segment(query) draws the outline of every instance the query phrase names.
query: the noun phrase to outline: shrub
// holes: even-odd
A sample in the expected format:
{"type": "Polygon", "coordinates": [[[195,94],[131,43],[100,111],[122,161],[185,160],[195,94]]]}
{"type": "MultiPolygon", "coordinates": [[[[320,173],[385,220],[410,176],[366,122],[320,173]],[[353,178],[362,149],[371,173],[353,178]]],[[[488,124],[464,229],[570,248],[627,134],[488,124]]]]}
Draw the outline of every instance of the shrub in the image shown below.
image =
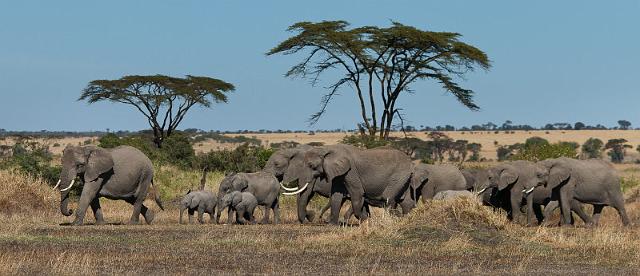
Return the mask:
{"type": "Polygon", "coordinates": [[[1,165],[2,168],[16,168],[22,172],[33,177],[41,178],[45,181],[51,184],[56,183],[59,177],[61,167],[51,165],[52,155],[47,146],[44,146],[36,142],[20,141],[12,147],[12,155],[4,161],[1,165]]]}
{"type": "Polygon", "coordinates": [[[517,150],[517,153],[513,155],[510,159],[515,160],[520,160],[539,161],[552,158],[566,157],[573,158],[577,158],[577,144],[575,143],[560,142],[551,144],[539,143],[525,144],[517,150]]]}
{"type": "Polygon", "coordinates": [[[162,148],[158,149],[154,144],[151,136],[142,135],[122,137],[119,137],[111,133],[101,137],[98,146],[105,148],[112,148],[123,145],[126,145],[134,147],[140,150],[152,160],[156,162],[172,164],[184,168],[192,166],[193,161],[195,157],[195,152],[192,146],[191,142],[187,136],[179,132],[175,132],[164,140],[162,148]]]}
{"type": "Polygon", "coordinates": [[[616,163],[623,163],[627,148],[631,148],[633,147],[625,143],[629,142],[625,139],[621,138],[617,139],[609,139],[605,146],[605,149],[611,149],[608,153],[611,159],[611,162],[616,163]]]}
{"type": "Polygon", "coordinates": [[[271,148],[276,149],[283,149],[294,148],[298,146],[300,144],[294,141],[282,141],[284,142],[276,143],[271,143],[271,148]]]}
{"type": "Polygon", "coordinates": [[[262,169],[271,155],[275,151],[272,149],[268,149],[261,146],[257,146],[246,143],[233,150],[211,151],[207,153],[198,155],[195,159],[194,167],[201,169],[206,169],[211,171],[234,172],[254,172],[262,169]]]}
{"type": "Polygon", "coordinates": [[[346,144],[352,145],[357,147],[369,149],[388,145],[389,141],[379,139],[377,136],[365,135],[349,135],[342,139],[341,143],[346,144]]]}
{"type": "Polygon", "coordinates": [[[602,150],[604,145],[603,141],[597,138],[589,138],[582,146],[582,151],[583,155],[587,158],[600,158],[602,155],[602,150]]]}

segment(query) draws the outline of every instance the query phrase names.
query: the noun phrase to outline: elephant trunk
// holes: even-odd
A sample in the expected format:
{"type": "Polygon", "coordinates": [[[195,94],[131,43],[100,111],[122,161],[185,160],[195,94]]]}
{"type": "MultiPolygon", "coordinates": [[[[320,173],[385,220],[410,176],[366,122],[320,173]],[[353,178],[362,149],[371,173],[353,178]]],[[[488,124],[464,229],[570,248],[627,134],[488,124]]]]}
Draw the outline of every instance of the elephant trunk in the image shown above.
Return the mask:
{"type": "Polygon", "coordinates": [[[69,196],[71,185],[72,185],[76,175],[75,171],[69,170],[64,170],[61,172],[60,183],[60,192],[61,196],[60,209],[61,213],[65,216],[71,216],[74,212],[68,208],[69,196]]]}
{"type": "Polygon", "coordinates": [[[224,211],[225,207],[222,203],[222,197],[220,196],[219,195],[218,202],[215,209],[217,209],[215,217],[215,223],[217,224],[221,223],[219,222],[222,212],[224,211]]]}

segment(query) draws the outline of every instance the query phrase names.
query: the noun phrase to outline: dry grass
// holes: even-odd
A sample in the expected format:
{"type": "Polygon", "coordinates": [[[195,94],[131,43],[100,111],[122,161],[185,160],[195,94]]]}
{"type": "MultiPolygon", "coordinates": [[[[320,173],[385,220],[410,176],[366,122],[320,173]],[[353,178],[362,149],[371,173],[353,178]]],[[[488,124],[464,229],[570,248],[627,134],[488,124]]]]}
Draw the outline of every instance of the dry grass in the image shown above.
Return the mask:
{"type": "MultiPolygon", "coordinates": [[[[0,198],[6,202],[29,202],[28,206],[10,214],[0,214],[0,274],[210,274],[217,273],[304,274],[352,274],[359,273],[382,274],[543,274],[635,274],[640,273],[640,232],[637,227],[622,228],[615,212],[606,208],[599,228],[522,227],[508,222],[502,213],[497,213],[473,201],[461,199],[422,204],[410,215],[398,218],[376,208],[371,219],[358,226],[342,227],[297,224],[293,200],[288,199],[283,202],[283,224],[242,226],[218,225],[179,225],[177,208],[170,204],[165,212],[158,212],[154,225],[126,225],[131,212],[131,206],[121,201],[101,200],[108,225],[94,226],[91,213],[87,215],[87,226],[80,227],[60,226],[72,220],[57,213],[58,195],[38,181],[12,172],[0,171],[0,198]],[[14,191],[29,191],[29,196],[18,197],[14,191]]],[[[171,190],[180,190],[193,180],[197,186],[199,172],[184,172],[168,167],[158,173],[167,176],[157,185],[176,185],[171,190]]],[[[634,222],[640,223],[640,203],[627,204],[629,214],[634,222]]],[[[212,190],[220,176],[213,175],[210,182],[212,190]]]]}

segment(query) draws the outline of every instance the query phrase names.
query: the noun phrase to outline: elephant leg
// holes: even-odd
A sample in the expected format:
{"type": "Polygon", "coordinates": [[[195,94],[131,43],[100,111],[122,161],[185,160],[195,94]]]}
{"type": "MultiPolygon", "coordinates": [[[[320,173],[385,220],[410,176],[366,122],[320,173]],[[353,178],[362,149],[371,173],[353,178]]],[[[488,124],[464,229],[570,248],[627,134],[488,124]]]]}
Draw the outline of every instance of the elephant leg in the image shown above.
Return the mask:
{"type": "MultiPolygon", "coordinates": [[[[228,209],[227,220],[227,224],[232,224],[233,213],[234,211],[230,206],[228,209]]],[[[237,211],[236,212],[237,214],[237,211]]]]}
{"type": "Polygon", "coordinates": [[[323,217],[325,212],[331,207],[331,202],[327,202],[327,203],[321,210],[319,217],[319,218],[321,221],[323,217]]]}
{"type": "Polygon", "coordinates": [[[236,222],[239,224],[247,224],[247,221],[245,220],[245,216],[247,216],[246,212],[247,212],[244,206],[240,206],[236,207],[236,222]]]}
{"type": "Polygon", "coordinates": [[[536,218],[538,224],[542,224],[543,220],[544,220],[544,216],[540,205],[538,204],[533,204],[532,209],[533,207],[533,212],[536,218]]]}
{"type": "Polygon", "coordinates": [[[624,226],[629,226],[630,224],[630,220],[626,212],[626,210],[624,204],[624,199],[621,193],[615,193],[612,197],[612,199],[611,206],[616,209],[621,219],[624,226]]]}
{"type": "Polygon", "coordinates": [[[521,208],[521,200],[522,196],[519,192],[512,191],[510,194],[510,200],[512,216],[513,221],[517,223],[522,223],[522,214],[523,216],[520,206],[521,208]]]}
{"type": "Polygon", "coordinates": [[[593,205],[593,211],[592,222],[592,226],[597,226],[599,225],[599,221],[601,214],[602,211],[604,207],[604,205],[593,205]]]}
{"type": "Polygon", "coordinates": [[[339,224],[339,218],[340,212],[343,202],[344,194],[343,194],[339,192],[335,192],[331,194],[330,201],[330,206],[331,204],[329,223],[335,225],[339,224]]]}
{"type": "Polygon", "coordinates": [[[560,188],[560,203],[562,218],[561,223],[564,225],[570,224],[572,219],[571,207],[571,203],[573,200],[573,189],[571,189],[565,185],[565,187],[560,188]]]}
{"type": "Polygon", "coordinates": [[[315,196],[315,192],[314,192],[309,188],[297,196],[297,210],[298,220],[300,224],[304,223],[306,219],[310,222],[314,221],[314,217],[313,212],[309,212],[307,211],[307,207],[311,199],[315,196]]]}
{"type": "Polygon", "coordinates": [[[179,220],[179,224],[183,224],[183,213],[185,209],[186,208],[181,207],[180,210],[179,220]]]}
{"type": "MultiPolygon", "coordinates": [[[[248,208],[247,208],[245,212],[246,218],[250,224],[255,224],[256,220],[255,221],[254,213],[255,207],[254,209],[248,208]]],[[[276,222],[275,222],[273,223],[278,223],[276,222]]]]}
{"type": "Polygon", "coordinates": [[[189,209],[188,212],[189,224],[192,224],[193,222],[193,218],[195,211],[194,209],[189,209]]]}
{"type": "Polygon", "coordinates": [[[407,214],[414,208],[415,208],[415,201],[409,198],[406,198],[399,203],[399,204],[402,210],[402,215],[406,215],[407,214]]]}
{"type": "Polygon", "coordinates": [[[549,221],[554,210],[558,208],[560,204],[559,201],[551,201],[545,206],[544,211],[543,219],[541,225],[546,226],[550,225],[549,224],[549,221]]]}
{"type": "Polygon", "coordinates": [[[268,205],[264,205],[264,213],[262,221],[261,220],[260,224],[267,224],[269,223],[270,209],[268,205]]]}
{"type": "Polygon", "coordinates": [[[280,222],[280,214],[279,205],[279,201],[280,200],[276,199],[272,206],[272,209],[274,213],[274,224],[279,224],[280,222]]]}
{"type": "Polygon", "coordinates": [[[141,206],[141,212],[147,224],[151,224],[153,221],[155,217],[155,216],[154,212],[143,204],[141,206]]]}
{"type": "Polygon", "coordinates": [[[100,184],[103,180],[99,177],[96,181],[92,181],[85,184],[82,191],[78,206],[78,210],[76,213],[76,217],[72,225],[82,225],[83,223],[84,217],[88,208],[90,203],[95,199],[100,188],[99,182],[100,184]]]}
{"type": "Polygon", "coordinates": [[[96,225],[101,225],[105,224],[105,222],[103,216],[103,215],[98,197],[95,197],[93,201],[92,201],[90,205],[94,214],[94,216],[96,220],[96,225]]]}
{"type": "Polygon", "coordinates": [[[142,184],[139,190],[134,203],[133,204],[133,211],[132,215],[130,219],[130,224],[139,224],[139,218],[142,211],[142,206],[144,201],[146,197],[147,191],[149,184],[142,184]]]}
{"type": "Polygon", "coordinates": [[[572,211],[576,213],[583,221],[584,223],[588,225],[592,224],[592,220],[591,217],[588,216],[582,207],[582,203],[581,205],[577,200],[573,200],[571,203],[571,207],[572,211]]]}
{"type": "Polygon", "coordinates": [[[201,224],[205,223],[204,222],[204,218],[203,218],[205,210],[204,205],[203,207],[202,205],[198,207],[198,222],[201,224]]]}

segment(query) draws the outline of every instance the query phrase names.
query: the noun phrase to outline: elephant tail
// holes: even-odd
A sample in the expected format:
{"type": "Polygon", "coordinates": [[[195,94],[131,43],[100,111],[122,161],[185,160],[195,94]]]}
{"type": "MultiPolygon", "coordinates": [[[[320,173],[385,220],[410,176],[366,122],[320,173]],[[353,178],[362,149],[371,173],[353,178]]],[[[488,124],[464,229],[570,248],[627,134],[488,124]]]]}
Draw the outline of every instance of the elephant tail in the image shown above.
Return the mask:
{"type": "Polygon", "coordinates": [[[165,210],[162,202],[160,198],[160,194],[158,190],[155,186],[153,180],[152,180],[151,184],[154,188],[154,199],[156,203],[163,212],[165,210]]]}

